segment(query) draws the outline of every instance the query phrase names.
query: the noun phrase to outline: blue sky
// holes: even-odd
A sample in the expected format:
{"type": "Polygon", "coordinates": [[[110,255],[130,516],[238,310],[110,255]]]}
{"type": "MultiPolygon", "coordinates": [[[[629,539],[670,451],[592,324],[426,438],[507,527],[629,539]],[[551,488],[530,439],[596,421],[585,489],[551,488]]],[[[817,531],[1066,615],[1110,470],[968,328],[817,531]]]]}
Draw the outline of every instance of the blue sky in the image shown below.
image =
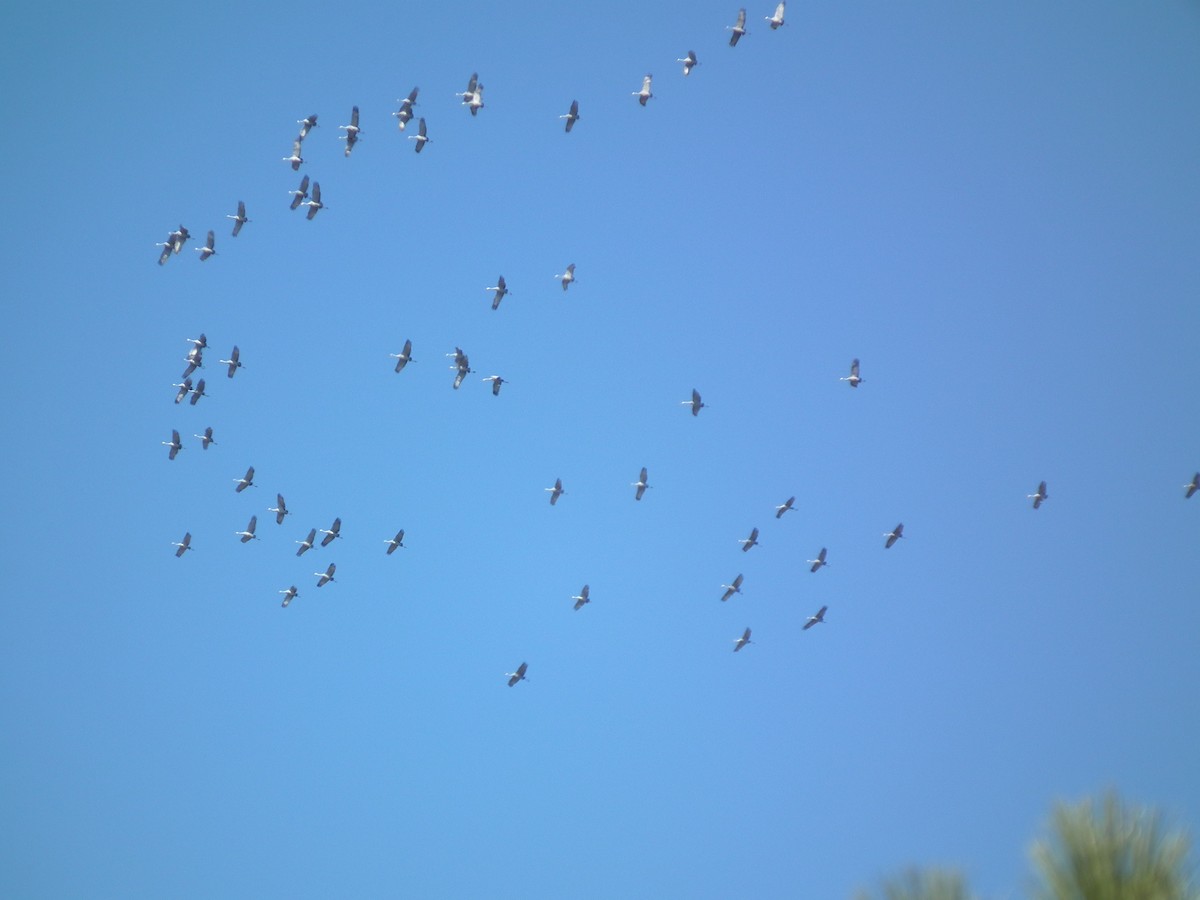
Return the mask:
{"type": "Polygon", "coordinates": [[[1197,828],[1200,498],[1185,503],[1182,486],[1200,466],[1198,312],[1200,11],[1195,3],[790,4],[784,29],[766,28],[772,4],[748,8],[750,35],[728,48],[736,7],[716,4],[465,4],[440,9],[289,3],[9,11],[0,39],[3,102],[5,360],[5,601],[0,606],[0,892],[14,896],[844,896],[909,863],[958,865],[985,896],[1020,895],[1028,849],[1053,801],[1115,788],[1197,828]],[[320,114],[302,154],[329,207],[310,222],[287,206],[299,176],[284,163],[300,117],[320,114]],[[171,403],[189,337],[206,332],[208,395],[196,407],[171,403]],[[389,115],[414,85],[433,141],[419,157],[389,115]],[[344,538],[297,559],[293,541],[341,516],[344,538]],[[182,221],[195,240],[160,269],[154,244],[182,221]],[[357,103],[364,135],[348,160],[335,136],[357,103]],[[455,97],[478,71],[487,106],[473,119],[455,97]],[[459,345],[477,370],[456,393],[445,355],[459,345]],[[216,362],[237,343],[246,368],[230,381],[216,362]],[[513,292],[494,313],[486,289],[503,272],[513,292]],[[396,376],[389,358],[408,338],[416,361],[396,376]],[[212,227],[218,256],[200,265],[193,250],[212,227]],[[279,490],[293,513],[280,527],[266,511],[279,490]],[[172,463],[161,444],[175,427],[188,448],[172,463]],[[694,419],[680,403],[696,387],[710,406],[694,419]],[[234,535],[256,513],[261,540],[243,546],[234,535]],[[630,486],[645,465],[654,488],[637,504],[630,486]],[[525,659],[530,681],[508,690],[503,675],[525,659]],[[1051,498],[1035,513],[1025,497],[1045,478],[1051,498]],[[575,98],[582,118],[569,136],[558,118],[575,98]],[[643,110],[632,95],[650,71],[655,96],[643,110]],[[692,48],[702,64],[685,80],[675,60],[692,48]],[[565,296],[553,276],[572,261],[578,278],[565,296]],[[721,604],[722,585],[741,572],[744,594],[721,604]],[[881,535],[902,520],[907,538],[885,552],[881,535]],[[825,545],[831,565],[814,576],[804,562],[825,545]],[[559,476],[568,494],[552,509],[543,490],[559,476]],[[407,548],[387,557],[383,542],[403,526],[407,548]],[[196,551],[176,560],[170,546],[188,530],[196,551]],[[333,561],[338,581],[318,590],[313,575],[333,561]],[[205,452],[190,435],[211,424],[217,444],[205,452]],[[228,237],[239,198],[253,221],[228,237]],[[757,525],[762,545],[742,554],[736,542],[757,525]],[[593,602],[577,613],[570,598],[587,582],[593,602]],[[731,642],[749,625],[755,642],[735,655],[731,642]],[[777,521],[772,510],[792,494],[798,510],[777,521]],[[301,595],[284,611],[277,592],[294,583],[301,595]],[[838,380],[861,358],[860,389],[838,380]],[[233,492],[249,464],[260,487],[233,492]],[[829,623],[800,631],[822,604],[829,623]],[[509,380],[495,399],[481,377],[509,380]]]}

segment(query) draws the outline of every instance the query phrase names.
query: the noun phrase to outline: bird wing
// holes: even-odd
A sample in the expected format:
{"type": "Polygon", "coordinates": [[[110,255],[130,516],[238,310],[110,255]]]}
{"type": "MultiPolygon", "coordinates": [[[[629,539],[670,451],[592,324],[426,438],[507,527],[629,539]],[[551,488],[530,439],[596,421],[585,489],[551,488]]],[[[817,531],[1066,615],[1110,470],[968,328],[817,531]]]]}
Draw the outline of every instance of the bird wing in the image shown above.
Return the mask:
{"type": "Polygon", "coordinates": [[[257,523],[257,516],[253,515],[250,520],[247,529],[248,532],[252,534],[255,532],[257,523]]]}
{"type": "MultiPolygon", "coordinates": [[[[421,137],[426,137],[427,133],[425,117],[421,117],[419,121],[419,125],[418,132],[421,137]]],[[[418,150],[420,146],[420,143],[418,143],[418,150]]]]}
{"type": "Polygon", "coordinates": [[[302,556],[304,552],[311,548],[315,539],[316,530],[315,528],[310,530],[310,532],[308,536],[298,549],[296,556],[302,556]]]}
{"type": "Polygon", "coordinates": [[[164,265],[169,258],[172,252],[172,245],[171,241],[169,241],[163,245],[163,249],[160,255],[158,262],[159,266],[164,265]]]}
{"type": "Polygon", "coordinates": [[[356,129],[358,128],[359,120],[359,108],[356,106],[352,106],[351,126],[356,129]]]}
{"type": "Polygon", "coordinates": [[[859,375],[859,359],[854,359],[851,364],[850,371],[852,378],[857,378],[859,375]]]}
{"type": "Polygon", "coordinates": [[[232,234],[233,237],[237,237],[245,220],[240,217],[241,213],[239,212],[239,217],[235,219],[235,223],[233,227],[232,234]]]}

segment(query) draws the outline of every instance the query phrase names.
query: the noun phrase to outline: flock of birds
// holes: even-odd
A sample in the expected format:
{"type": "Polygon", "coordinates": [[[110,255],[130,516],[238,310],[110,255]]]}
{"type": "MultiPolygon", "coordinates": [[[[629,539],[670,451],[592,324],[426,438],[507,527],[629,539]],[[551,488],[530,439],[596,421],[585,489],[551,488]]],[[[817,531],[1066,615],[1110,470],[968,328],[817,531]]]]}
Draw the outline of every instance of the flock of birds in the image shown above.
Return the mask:
{"type": "MultiPolygon", "coordinates": [[[[187,399],[192,407],[207,395],[203,377],[193,383],[191,376],[203,366],[203,355],[209,344],[204,333],[190,339],[184,367],[174,400],[177,405],[187,399]]],[[[327,208],[322,200],[320,184],[305,174],[297,189],[290,191],[292,211],[306,205],[308,221],[327,208]]],[[[315,548],[318,534],[323,549],[342,537],[340,516],[326,529],[312,528],[298,544],[297,558],[315,548]]],[[[301,126],[289,156],[282,158],[297,172],[303,164],[302,144],[319,122],[315,113],[296,121],[301,126]]],[[[181,251],[192,235],[182,224],[157,245],[162,248],[158,261],[161,266],[181,251]]],[[[484,86],[473,72],[464,91],[455,94],[474,117],[484,106],[484,86]]],[[[358,106],[352,108],[349,124],[339,125],[345,156],[349,158],[362,133],[358,106]]],[[[415,86],[392,115],[402,132],[413,118],[420,89],[415,86]]],[[[472,371],[467,354],[457,346],[452,354],[453,388],[457,390],[472,371]]],[[[736,47],[746,31],[746,11],[743,7],[730,27],[729,46],[736,47]]],[[[492,310],[497,310],[510,291],[502,274],[494,285],[485,288],[492,296],[492,310]]],[[[225,217],[233,221],[231,236],[236,238],[249,220],[244,202],[239,199],[236,213],[225,217]]],[[[417,133],[409,136],[419,154],[430,141],[425,117],[418,118],[417,133]]],[[[400,374],[412,359],[412,340],[406,340],[401,352],[388,355],[396,360],[394,371],[400,374]]],[[[214,230],[208,230],[204,245],[195,248],[202,263],[217,254],[214,230]]],[[[642,467],[637,481],[631,483],[635,501],[641,501],[650,486],[647,467],[642,467]]],[[[227,377],[231,380],[242,366],[238,345],[234,345],[229,358],[218,361],[227,367],[227,377]]],[[[244,544],[258,539],[256,513],[244,528],[233,533],[244,544]]],[[[172,430],[171,440],[160,442],[168,448],[168,459],[173,461],[184,448],[179,430],[172,430]]],[[[318,589],[335,581],[336,565],[332,560],[324,570],[313,573],[318,589]]],[[[858,358],[853,360],[843,380],[856,390],[863,382],[858,358]]],[[[741,593],[744,576],[740,573],[728,584],[723,584],[722,603],[741,593]]],[[[276,506],[268,508],[280,526],[290,513],[282,493],[276,493],[276,506]]],[[[565,132],[570,133],[580,117],[578,100],[572,100],[568,112],[558,117],[565,120],[565,132]]],[[[643,107],[652,97],[652,75],[646,74],[640,90],[632,92],[643,107]]],[[[707,406],[694,388],[690,399],[681,401],[695,418],[707,406]]],[[[509,688],[527,679],[528,662],[522,661],[514,672],[505,673],[509,688]]],[[[779,2],[773,14],[765,18],[773,31],[784,25],[786,2],[779,2]]],[[[253,466],[234,480],[237,494],[255,485],[253,466]]],[[[393,537],[385,539],[387,556],[404,547],[405,530],[400,528],[393,537]]],[[[1035,492],[1027,495],[1036,511],[1048,497],[1046,481],[1040,482],[1035,492]]],[[[885,549],[891,549],[904,535],[904,523],[883,534],[885,549]]],[[[813,574],[828,565],[828,549],[822,546],[815,558],[807,560],[813,574]]],[[[823,605],[806,619],[803,631],[825,622],[828,605],[823,605]]],[[[575,280],[575,263],[570,264],[556,276],[565,292],[575,280]]],[[[700,62],[692,50],[677,59],[687,77],[700,62]]],[[[191,531],[174,543],[176,557],[182,557],[193,548],[191,531]]],[[[572,598],[576,612],[590,603],[590,586],[586,584],[572,598]]],[[[565,493],[562,479],[557,477],[553,486],[545,488],[553,507],[565,493]]],[[[216,444],[211,426],[195,434],[203,451],[216,444]]],[[[752,628],[748,627],[733,641],[735,654],[751,643],[752,628]]],[[[295,584],[279,591],[284,609],[300,595],[295,584]]],[[[740,542],[743,553],[760,544],[757,526],[740,542]]],[[[1184,486],[1186,499],[1200,492],[1200,471],[1184,486]]],[[[794,509],[794,495],[774,508],[776,520],[794,509]]],[[[481,380],[490,382],[493,395],[498,396],[506,379],[492,374],[481,380]]]]}

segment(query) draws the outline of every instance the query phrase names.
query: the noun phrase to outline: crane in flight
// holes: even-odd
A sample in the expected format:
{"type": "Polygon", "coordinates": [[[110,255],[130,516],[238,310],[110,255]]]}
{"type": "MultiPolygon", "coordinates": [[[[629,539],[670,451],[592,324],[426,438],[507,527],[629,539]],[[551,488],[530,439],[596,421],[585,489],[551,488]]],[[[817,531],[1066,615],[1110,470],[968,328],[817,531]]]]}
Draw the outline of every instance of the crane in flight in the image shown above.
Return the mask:
{"type": "Polygon", "coordinates": [[[325,572],[321,573],[322,572],[312,573],[319,578],[317,585],[318,588],[322,587],[326,584],[335,580],[334,573],[336,569],[336,565],[331,562],[325,572]]]}
{"type": "Polygon", "coordinates": [[[252,540],[258,539],[256,533],[257,516],[253,515],[250,519],[246,529],[234,533],[239,536],[242,543],[246,543],[252,540]]]}
{"type": "Polygon", "coordinates": [[[544,491],[547,491],[551,493],[550,500],[550,505],[554,506],[561,495],[565,493],[562,486],[561,478],[556,478],[556,481],[553,487],[544,488],[544,491]]]}
{"type": "Polygon", "coordinates": [[[575,281],[575,277],[574,273],[576,267],[575,263],[570,263],[562,274],[557,274],[553,277],[561,281],[562,289],[565,293],[570,284],[575,281]]]}
{"type": "Polygon", "coordinates": [[[296,142],[297,145],[307,137],[312,128],[317,127],[318,114],[313,114],[301,120],[297,120],[297,124],[302,125],[296,142]]]}
{"type": "Polygon", "coordinates": [[[208,230],[206,244],[202,247],[192,248],[200,254],[199,258],[201,262],[205,261],[212,256],[216,255],[215,246],[215,235],[213,230],[208,230]]]}
{"type": "Polygon", "coordinates": [[[210,445],[215,445],[216,443],[212,436],[213,430],[211,426],[206,427],[203,434],[193,434],[193,436],[200,439],[203,450],[207,450],[210,445]]]}
{"type": "Polygon", "coordinates": [[[772,30],[776,30],[785,24],[784,20],[786,3],[782,0],[778,4],[773,15],[765,18],[772,30]]]}
{"type": "Polygon", "coordinates": [[[300,545],[296,553],[297,558],[298,557],[302,556],[305,552],[313,547],[317,530],[313,527],[304,541],[296,541],[294,542],[300,545]]]}
{"type": "Polygon", "coordinates": [[[721,586],[726,589],[721,599],[723,603],[728,600],[735,594],[740,594],[743,581],[743,576],[740,572],[730,584],[721,586]]]}
{"type": "Polygon", "coordinates": [[[312,184],[311,197],[303,204],[309,207],[306,216],[307,220],[311,221],[320,210],[328,208],[321,200],[321,191],[319,182],[314,181],[312,184]]]}
{"type": "Polygon", "coordinates": [[[405,529],[400,529],[393,538],[385,541],[388,544],[387,555],[391,555],[397,547],[404,548],[403,540],[405,535],[405,529]]]}
{"type": "Polygon", "coordinates": [[[741,650],[747,644],[751,643],[750,634],[751,636],[751,630],[748,626],[744,631],[741,637],[734,640],[735,646],[732,651],[736,653],[741,650]]]}
{"type": "Polygon", "coordinates": [[[1185,490],[1185,499],[1189,499],[1200,490],[1200,472],[1197,472],[1189,483],[1183,486],[1185,490]]]}
{"type": "Polygon", "coordinates": [[[729,43],[730,47],[735,47],[742,36],[748,34],[745,27],[746,17],[746,12],[745,8],[740,8],[735,24],[732,26],[726,26],[726,30],[730,30],[732,32],[729,43]]]}
{"type": "Polygon", "coordinates": [[[1027,495],[1027,498],[1032,500],[1032,506],[1035,510],[1039,508],[1043,501],[1048,498],[1046,482],[1041,480],[1036,493],[1027,495]]]}
{"type": "Polygon", "coordinates": [[[237,237],[243,225],[251,221],[247,217],[244,201],[238,200],[237,215],[226,215],[226,218],[234,219],[234,224],[232,232],[232,237],[237,237]]]}
{"type": "Polygon", "coordinates": [[[201,378],[197,382],[195,387],[192,391],[192,395],[190,399],[190,405],[195,406],[201,397],[206,396],[205,389],[205,379],[201,378]]]}
{"type": "Polygon", "coordinates": [[[590,586],[585,583],[579,595],[574,595],[571,599],[575,601],[574,610],[577,611],[590,602],[590,586]]]}
{"type": "Polygon", "coordinates": [[[775,508],[776,512],[775,515],[778,520],[788,511],[795,511],[793,507],[795,500],[795,496],[793,495],[787,499],[784,503],[776,506],[775,508]]]}
{"type": "Polygon", "coordinates": [[[698,65],[698,61],[695,52],[689,49],[687,56],[683,58],[676,58],[677,62],[683,63],[683,72],[684,76],[688,76],[694,67],[698,65]]]}
{"type": "Polygon", "coordinates": [[[903,523],[899,523],[891,532],[886,533],[883,535],[886,539],[885,545],[885,549],[891,548],[897,541],[899,539],[903,537],[903,523]]]}
{"type": "Polygon", "coordinates": [[[276,514],[276,520],[277,524],[282,525],[285,517],[291,513],[287,508],[284,498],[282,494],[277,493],[277,506],[274,508],[268,508],[268,511],[276,514]]]}
{"type": "Polygon", "coordinates": [[[498,396],[500,392],[501,384],[508,383],[505,379],[498,375],[492,375],[481,379],[485,382],[490,381],[492,384],[492,392],[494,396],[498,396]]]}
{"type": "Polygon", "coordinates": [[[640,91],[631,92],[633,95],[638,97],[639,102],[641,106],[645,107],[649,99],[654,98],[651,91],[652,81],[652,75],[648,74],[644,76],[642,87],[640,91]]]}
{"type": "Polygon", "coordinates": [[[319,529],[320,532],[325,535],[321,542],[322,547],[328,546],[332,541],[341,537],[340,531],[341,527],[341,518],[336,517],[330,529],[319,529]]]}
{"type": "Polygon", "coordinates": [[[807,630],[817,624],[826,622],[825,621],[824,617],[827,610],[827,606],[823,605],[815,614],[808,617],[802,630],[807,630]]]}
{"type": "Polygon", "coordinates": [[[289,162],[293,171],[298,171],[304,160],[301,155],[301,142],[302,138],[294,141],[292,153],[289,157],[282,158],[282,161],[289,162]]]}
{"type": "Polygon", "coordinates": [[[691,400],[680,401],[681,405],[687,405],[691,407],[691,413],[694,417],[698,416],[699,411],[707,405],[701,401],[701,396],[697,390],[693,388],[691,400]]]}
{"type": "Polygon", "coordinates": [[[419,91],[419,87],[414,87],[407,97],[397,101],[401,104],[399,110],[391,115],[398,119],[398,126],[400,131],[403,131],[413,115],[412,108],[415,104],[419,91]]]}
{"type": "Polygon", "coordinates": [[[647,467],[642,467],[638,481],[630,484],[636,488],[635,500],[641,501],[645,491],[650,487],[647,476],[647,467]]]}
{"type": "Polygon", "coordinates": [[[857,358],[852,360],[849,376],[842,377],[838,380],[847,381],[852,388],[857,388],[863,381],[859,373],[859,361],[857,358]]]}
{"type": "Polygon", "coordinates": [[[344,153],[346,157],[350,156],[354,146],[357,142],[361,133],[359,126],[359,108],[355,104],[352,108],[351,122],[347,125],[342,125],[338,126],[340,130],[344,130],[346,134],[338,137],[346,141],[344,153]]]}
{"type": "Polygon", "coordinates": [[[293,198],[290,204],[290,209],[295,210],[304,202],[309,198],[308,190],[310,179],[307,173],[302,179],[298,189],[289,192],[293,198]]]}
{"type": "Polygon", "coordinates": [[[172,430],[172,440],[169,442],[159,442],[169,448],[169,459],[174,460],[178,452],[184,449],[181,443],[179,432],[176,430],[172,430]]]}
{"type": "Polygon", "coordinates": [[[521,681],[526,680],[527,662],[522,662],[517,668],[516,672],[504,673],[509,679],[507,683],[510,688],[514,686],[521,681]]]}
{"type": "Polygon", "coordinates": [[[244,366],[240,361],[240,351],[238,346],[234,345],[231,355],[229,359],[222,359],[217,362],[228,366],[227,377],[231,379],[233,378],[237,370],[244,366]]]}
{"type": "Polygon", "coordinates": [[[751,532],[748,538],[744,539],[739,539],[739,543],[743,546],[741,548],[743,552],[747,552],[750,548],[759,544],[758,539],[759,531],[757,527],[754,527],[751,532]]]}
{"type": "Polygon", "coordinates": [[[238,484],[235,488],[235,492],[239,493],[248,487],[255,486],[253,482],[255,468],[252,466],[247,469],[245,476],[233,480],[238,484]]]}
{"type": "Polygon", "coordinates": [[[192,389],[192,380],[186,376],[181,383],[174,383],[171,385],[178,388],[174,401],[178,405],[187,395],[192,389]]]}
{"type": "Polygon", "coordinates": [[[496,286],[487,287],[486,290],[494,293],[492,308],[494,310],[498,309],[502,299],[509,294],[504,276],[500,275],[496,286]]]}
{"type": "Polygon", "coordinates": [[[298,590],[296,586],[292,585],[286,590],[278,591],[285,596],[284,597],[281,606],[285,609],[298,595],[298,590]]]}
{"type": "Polygon", "coordinates": [[[408,136],[408,139],[416,141],[415,148],[415,153],[420,153],[426,144],[432,140],[427,135],[426,121],[424,117],[420,117],[418,127],[418,134],[408,136]]]}
{"type": "Polygon", "coordinates": [[[411,353],[412,343],[410,339],[407,339],[400,354],[389,354],[389,356],[397,360],[395,368],[396,373],[401,372],[406,365],[412,361],[411,353]]]}
{"type": "Polygon", "coordinates": [[[811,566],[810,572],[815,573],[821,568],[829,564],[826,562],[827,549],[823,546],[815,559],[805,560],[812,565],[811,566]]]}
{"type": "Polygon", "coordinates": [[[191,543],[191,536],[190,532],[186,532],[181,542],[172,542],[172,546],[176,547],[175,556],[178,558],[182,557],[188,550],[192,550],[191,543]]]}
{"type": "Polygon", "coordinates": [[[573,99],[568,113],[558,117],[565,120],[565,132],[570,133],[576,122],[579,118],[578,105],[578,101],[573,99]]]}

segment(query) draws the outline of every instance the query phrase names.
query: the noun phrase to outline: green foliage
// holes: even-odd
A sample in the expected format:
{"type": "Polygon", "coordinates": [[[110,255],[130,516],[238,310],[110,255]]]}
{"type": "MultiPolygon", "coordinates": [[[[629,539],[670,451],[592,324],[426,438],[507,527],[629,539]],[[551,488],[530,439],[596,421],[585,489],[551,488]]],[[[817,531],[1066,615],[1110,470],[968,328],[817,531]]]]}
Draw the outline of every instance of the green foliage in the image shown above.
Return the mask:
{"type": "MultiPolygon", "coordinates": [[[[901,875],[887,880],[881,886],[879,896],[883,900],[970,900],[965,880],[962,875],[952,870],[926,869],[914,869],[908,870],[901,875]]],[[[864,892],[860,894],[858,900],[870,900],[871,895],[864,892]]]]}
{"type": "Polygon", "coordinates": [[[1058,804],[1052,814],[1049,838],[1036,842],[1031,853],[1040,880],[1033,895],[1044,900],[1196,900],[1200,895],[1187,868],[1189,844],[1185,834],[1165,832],[1159,815],[1149,810],[1124,808],[1115,793],[1109,792],[1098,807],[1089,799],[1075,806],[1058,804]]]}

